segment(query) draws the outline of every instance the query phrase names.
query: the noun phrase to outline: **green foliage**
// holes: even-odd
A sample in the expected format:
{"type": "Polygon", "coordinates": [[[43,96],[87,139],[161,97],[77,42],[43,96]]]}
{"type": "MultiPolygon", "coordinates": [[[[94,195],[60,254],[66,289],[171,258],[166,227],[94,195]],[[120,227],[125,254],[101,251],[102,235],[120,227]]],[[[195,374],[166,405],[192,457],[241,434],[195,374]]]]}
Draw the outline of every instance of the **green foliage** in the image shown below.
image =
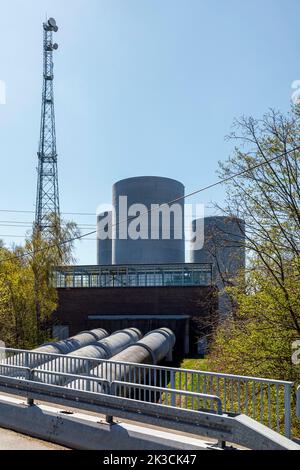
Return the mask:
{"type": "Polygon", "coordinates": [[[47,235],[42,235],[38,230],[34,230],[32,234],[26,241],[24,246],[11,249],[5,248],[1,243],[0,248],[0,338],[7,346],[21,348],[31,348],[49,339],[49,321],[57,306],[57,293],[50,283],[52,268],[58,264],[69,263],[72,259],[72,253],[73,243],[69,240],[78,235],[77,228],[73,223],[64,224],[56,219],[51,218],[47,235]]]}
{"type": "Polygon", "coordinates": [[[300,322],[300,288],[297,280],[298,276],[291,275],[285,283],[284,291],[264,272],[258,266],[247,274],[247,290],[244,286],[237,285],[228,290],[235,300],[238,306],[235,314],[222,323],[217,330],[210,354],[210,365],[213,365],[215,370],[248,375],[255,375],[285,380],[295,380],[299,378],[300,368],[292,364],[292,343],[298,338],[298,332],[295,323],[300,322]],[[293,308],[293,315],[291,315],[291,304],[293,308]]]}
{"type": "MultiPolygon", "coordinates": [[[[234,154],[226,163],[221,165],[221,176],[225,177],[248,169],[246,173],[227,182],[227,200],[223,210],[226,214],[242,216],[246,223],[246,247],[248,251],[247,270],[234,280],[233,286],[226,289],[231,297],[235,307],[230,316],[216,330],[209,355],[209,365],[212,370],[241,375],[249,375],[291,381],[298,385],[300,381],[300,366],[292,363],[292,345],[295,340],[300,338],[300,153],[300,128],[299,109],[293,108],[288,117],[271,111],[259,121],[243,118],[236,123],[236,129],[230,137],[240,143],[234,154]],[[263,166],[252,168],[255,164],[264,162],[263,166]]],[[[294,417],[294,423],[299,433],[299,424],[294,417]]],[[[295,397],[293,397],[293,412],[295,409],[295,397]]]]}

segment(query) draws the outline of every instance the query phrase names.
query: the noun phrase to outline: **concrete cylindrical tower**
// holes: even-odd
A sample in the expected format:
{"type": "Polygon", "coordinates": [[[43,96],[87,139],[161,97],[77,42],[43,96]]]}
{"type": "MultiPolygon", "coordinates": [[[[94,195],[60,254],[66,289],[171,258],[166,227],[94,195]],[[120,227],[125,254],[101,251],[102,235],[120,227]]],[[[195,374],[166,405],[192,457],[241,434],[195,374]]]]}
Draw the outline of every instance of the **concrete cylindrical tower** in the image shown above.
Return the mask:
{"type": "Polygon", "coordinates": [[[97,218],[97,265],[112,265],[112,212],[105,212],[98,215],[97,218]],[[107,233],[107,238],[101,239],[100,235],[100,231],[107,233]]]}
{"type": "MultiPolygon", "coordinates": [[[[214,216],[204,218],[204,244],[202,250],[191,250],[191,262],[196,263],[215,263],[217,257],[221,271],[225,270],[230,274],[236,274],[238,270],[245,267],[245,224],[243,220],[237,218],[231,217],[214,216]]],[[[194,234],[197,229],[197,222],[202,222],[197,219],[192,222],[192,228],[194,234]]]]}
{"type": "MultiPolygon", "coordinates": [[[[238,218],[232,217],[215,216],[204,218],[204,244],[202,249],[198,250],[190,250],[190,261],[193,263],[213,263],[213,273],[214,281],[219,289],[220,293],[219,298],[219,313],[224,314],[229,312],[231,308],[228,297],[224,291],[224,287],[236,277],[239,271],[245,269],[245,225],[244,221],[238,218]]],[[[197,227],[203,228],[203,219],[197,219],[192,222],[192,229],[193,233],[197,233],[197,227]]]]}
{"type": "Polygon", "coordinates": [[[115,215],[113,222],[112,264],[141,264],[174,263],[185,263],[184,217],[184,200],[182,199],[172,205],[166,205],[147,214],[147,210],[150,211],[156,205],[161,206],[184,196],[184,188],[183,184],[173,179],[150,176],[130,178],[117,182],[113,187],[113,204],[115,215]]]}

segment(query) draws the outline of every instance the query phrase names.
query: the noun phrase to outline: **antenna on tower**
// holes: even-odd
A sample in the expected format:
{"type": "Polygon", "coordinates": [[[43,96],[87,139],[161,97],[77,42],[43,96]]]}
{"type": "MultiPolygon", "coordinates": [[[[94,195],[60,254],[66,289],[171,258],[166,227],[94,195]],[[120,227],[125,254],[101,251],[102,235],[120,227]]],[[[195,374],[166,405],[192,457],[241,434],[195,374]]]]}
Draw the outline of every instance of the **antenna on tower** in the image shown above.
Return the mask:
{"type": "Polygon", "coordinates": [[[59,221],[60,215],[58,180],[56,138],[54,101],[54,92],[53,85],[54,79],[53,66],[53,51],[58,50],[58,45],[53,42],[53,33],[58,31],[58,27],[54,18],[48,18],[43,25],[43,86],[39,150],[38,153],[38,174],[36,204],[35,226],[38,231],[45,232],[50,228],[52,218],[59,221]]]}

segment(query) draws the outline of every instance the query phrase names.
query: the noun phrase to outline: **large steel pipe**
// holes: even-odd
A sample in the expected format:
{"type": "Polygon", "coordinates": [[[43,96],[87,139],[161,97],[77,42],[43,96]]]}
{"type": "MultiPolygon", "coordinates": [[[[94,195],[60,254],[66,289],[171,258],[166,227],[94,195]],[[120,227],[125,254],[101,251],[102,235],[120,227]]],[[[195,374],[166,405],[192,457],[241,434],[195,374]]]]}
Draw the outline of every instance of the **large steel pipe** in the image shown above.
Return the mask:
{"type": "Polygon", "coordinates": [[[56,375],[48,374],[42,371],[51,371],[71,374],[88,373],[93,369],[98,370],[99,365],[96,368],[93,359],[108,359],[117,354],[124,349],[138,341],[142,337],[142,333],[137,328],[130,328],[113,333],[109,337],[79,349],[70,353],[64,357],[57,358],[38,368],[42,372],[34,374],[38,380],[44,381],[51,384],[66,384],[69,379],[56,375]]]}
{"type": "MultiPolygon", "coordinates": [[[[172,350],[175,344],[176,338],[173,332],[167,328],[161,328],[148,333],[144,338],[120,353],[112,357],[111,360],[115,362],[128,362],[144,364],[150,364],[155,365],[160,363],[163,359],[167,357],[172,350]]],[[[104,374],[103,367],[102,370],[104,374]]]]}
{"type": "Polygon", "coordinates": [[[63,354],[68,354],[74,351],[84,347],[90,344],[103,339],[108,336],[108,332],[103,329],[96,329],[88,331],[84,331],[73,337],[61,341],[48,343],[37,348],[32,351],[35,352],[48,353],[63,354]]]}
{"type": "MultiPolygon", "coordinates": [[[[110,382],[119,381],[124,381],[133,382],[135,377],[142,377],[143,374],[139,374],[138,370],[121,362],[155,365],[159,363],[169,355],[172,351],[175,344],[176,338],[173,332],[167,328],[162,328],[149,333],[142,339],[135,344],[128,347],[123,351],[115,355],[111,358],[111,362],[104,363],[91,371],[90,375],[104,379],[110,382]],[[114,364],[119,361],[122,364],[114,364]]],[[[75,389],[84,389],[88,388],[91,391],[100,393],[104,391],[100,383],[77,380],[70,383],[68,386],[75,389]]]]}
{"type": "MultiPolygon", "coordinates": [[[[63,340],[46,344],[25,353],[18,354],[5,359],[2,363],[16,366],[27,367],[32,369],[47,363],[47,362],[52,361],[52,357],[47,354],[68,354],[104,338],[108,336],[108,332],[103,329],[95,329],[90,331],[84,331],[73,337],[63,340]]],[[[14,376],[18,371],[12,372],[14,376]]]]}

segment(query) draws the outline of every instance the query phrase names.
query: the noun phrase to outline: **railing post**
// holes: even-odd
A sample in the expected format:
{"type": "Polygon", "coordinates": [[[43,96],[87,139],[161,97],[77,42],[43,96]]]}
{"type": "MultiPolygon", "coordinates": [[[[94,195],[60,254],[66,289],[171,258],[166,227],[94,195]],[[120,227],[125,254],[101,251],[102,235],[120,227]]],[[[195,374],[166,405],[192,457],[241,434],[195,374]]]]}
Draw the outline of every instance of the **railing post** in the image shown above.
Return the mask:
{"type": "Polygon", "coordinates": [[[285,384],[284,395],[284,414],[285,412],[284,420],[285,436],[290,439],[291,435],[291,385],[289,384],[285,384]]]}
{"type": "Polygon", "coordinates": [[[296,394],[296,415],[299,420],[300,420],[300,386],[298,386],[296,394]]]}
{"type": "Polygon", "coordinates": [[[114,424],[113,417],[114,416],[106,415],[105,419],[106,423],[110,425],[114,424]]]}
{"type": "MultiPolygon", "coordinates": [[[[173,369],[171,372],[170,383],[170,385],[172,390],[175,390],[175,372],[173,369]]],[[[175,407],[176,405],[176,398],[175,393],[171,392],[171,406],[175,407]]]]}
{"type": "MultiPolygon", "coordinates": [[[[87,360],[85,364],[85,372],[87,376],[90,376],[90,373],[92,368],[91,364],[89,360],[87,360]]],[[[90,379],[86,379],[85,384],[86,382],[86,389],[87,391],[91,391],[91,381],[90,379]]]]}
{"type": "MultiPolygon", "coordinates": [[[[25,352],[24,357],[25,355],[24,360],[24,367],[26,367],[30,368],[30,362],[33,362],[29,360],[30,358],[30,354],[29,352],[25,352]]],[[[18,365],[20,364],[15,364],[18,365]]],[[[21,364],[22,366],[22,363],[21,364]]]]}
{"type": "MultiPolygon", "coordinates": [[[[33,381],[34,377],[34,371],[32,369],[28,369],[28,379],[29,381],[33,381]]],[[[27,405],[29,406],[33,406],[34,404],[34,399],[29,396],[27,398],[27,405]]]]}
{"type": "Polygon", "coordinates": [[[85,363],[85,371],[86,375],[90,375],[90,370],[92,369],[91,364],[91,362],[87,359],[85,363]]]}
{"type": "MultiPolygon", "coordinates": [[[[107,393],[108,395],[112,395],[114,392],[114,384],[112,383],[108,383],[106,384],[107,388],[107,393]]],[[[105,418],[106,423],[110,425],[114,424],[113,418],[114,417],[110,415],[106,415],[105,418]]]]}
{"type": "Polygon", "coordinates": [[[218,447],[224,450],[225,448],[226,450],[226,441],[220,440],[218,440],[217,447],[218,447]]]}

